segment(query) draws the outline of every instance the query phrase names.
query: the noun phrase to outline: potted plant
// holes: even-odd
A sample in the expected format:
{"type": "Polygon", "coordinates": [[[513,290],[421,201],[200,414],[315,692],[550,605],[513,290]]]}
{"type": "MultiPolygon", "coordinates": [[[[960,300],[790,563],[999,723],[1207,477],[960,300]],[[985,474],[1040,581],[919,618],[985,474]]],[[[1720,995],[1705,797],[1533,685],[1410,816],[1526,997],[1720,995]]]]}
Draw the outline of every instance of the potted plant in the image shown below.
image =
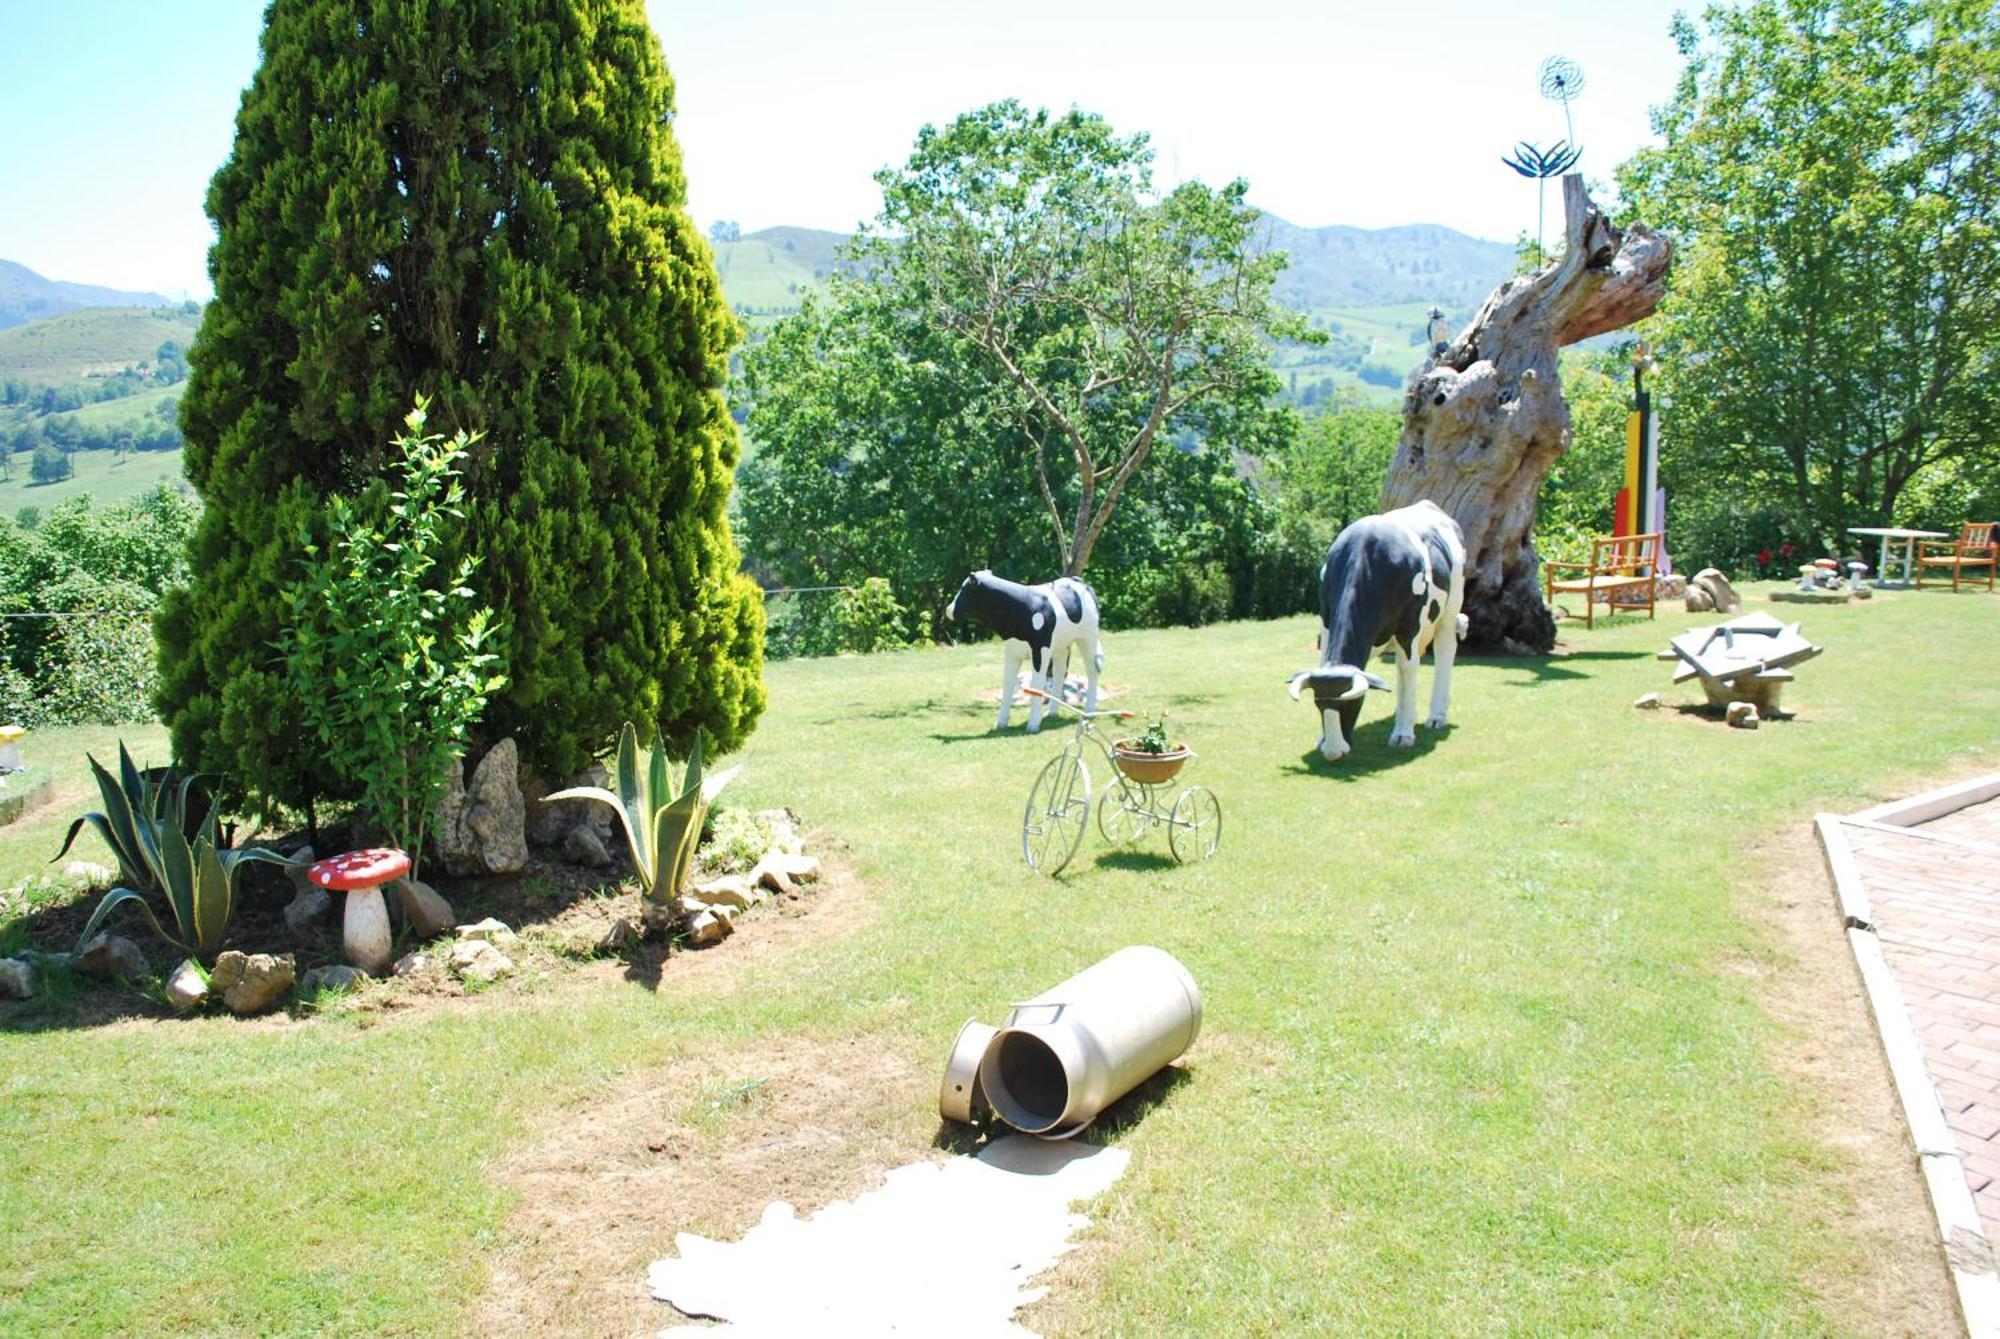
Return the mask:
{"type": "Polygon", "coordinates": [[[1116,740],[1111,748],[1114,762],[1127,778],[1141,785],[1160,785],[1171,781],[1193,755],[1184,743],[1170,741],[1162,715],[1153,719],[1137,738],[1116,740]]]}

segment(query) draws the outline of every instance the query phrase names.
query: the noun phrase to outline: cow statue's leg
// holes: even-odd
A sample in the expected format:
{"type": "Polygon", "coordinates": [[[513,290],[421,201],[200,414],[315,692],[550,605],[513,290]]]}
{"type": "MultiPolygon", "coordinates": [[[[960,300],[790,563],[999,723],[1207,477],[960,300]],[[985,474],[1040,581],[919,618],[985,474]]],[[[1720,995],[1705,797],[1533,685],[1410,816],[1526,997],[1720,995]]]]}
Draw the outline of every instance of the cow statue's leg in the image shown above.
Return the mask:
{"type": "MultiPolygon", "coordinates": [[[[1053,646],[1042,649],[1037,666],[1035,651],[1030,650],[1029,684],[1045,694],[1057,691],[1057,685],[1052,684],[1051,677],[1054,667],[1053,646]]],[[[1033,697],[1030,705],[1027,732],[1031,734],[1038,733],[1047,701],[1046,697],[1033,697]]]]}
{"type": "Polygon", "coordinates": [[[1434,664],[1433,685],[1429,715],[1425,723],[1428,730],[1441,730],[1446,726],[1452,671],[1459,637],[1458,626],[1460,618],[1448,614],[1438,625],[1434,645],[1434,664]]]}
{"type": "Polygon", "coordinates": [[[1103,659],[1097,634],[1094,630],[1087,638],[1085,642],[1087,683],[1084,706],[1084,710],[1094,712],[1097,706],[1099,682],[1103,659]]]}
{"type": "Polygon", "coordinates": [[[1328,762],[1336,762],[1345,757],[1351,750],[1351,745],[1346,737],[1339,711],[1332,708],[1322,708],[1322,737],[1319,743],[1319,752],[1328,762]]]}
{"type": "Polygon", "coordinates": [[[1019,643],[1003,642],[1003,674],[998,714],[994,729],[1001,730],[1008,728],[1012,703],[1017,689],[1017,678],[1022,651],[1019,643]]]}
{"type": "Polygon", "coordinates": [[[1395,722],[1388,741],[1390,748],[1413,748],[1416,742],[1415,727],[1418,658],[1413,649],[1405,647],[1399,640],[1395,645],[1397,673],[1395,722]]]}

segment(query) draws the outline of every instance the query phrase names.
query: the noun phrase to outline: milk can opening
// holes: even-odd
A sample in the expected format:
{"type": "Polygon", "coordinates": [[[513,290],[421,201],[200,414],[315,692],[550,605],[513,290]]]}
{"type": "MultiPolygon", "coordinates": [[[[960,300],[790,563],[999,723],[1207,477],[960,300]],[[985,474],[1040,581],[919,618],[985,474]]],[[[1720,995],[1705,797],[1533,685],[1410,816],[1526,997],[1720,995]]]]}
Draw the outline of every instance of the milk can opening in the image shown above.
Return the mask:
{"type": "Polygon", "coordinates": [[[1069,1081],[1062,1062],[1048,1044],[1026,1032],[1010,1031],[1000,1037],[994,1063],[995,1084],[988,1084],[987,1098],[1006,1122],[1029,1133],[1047,1129],[1059,1122],[1069,1104],[1069,1081]]]}

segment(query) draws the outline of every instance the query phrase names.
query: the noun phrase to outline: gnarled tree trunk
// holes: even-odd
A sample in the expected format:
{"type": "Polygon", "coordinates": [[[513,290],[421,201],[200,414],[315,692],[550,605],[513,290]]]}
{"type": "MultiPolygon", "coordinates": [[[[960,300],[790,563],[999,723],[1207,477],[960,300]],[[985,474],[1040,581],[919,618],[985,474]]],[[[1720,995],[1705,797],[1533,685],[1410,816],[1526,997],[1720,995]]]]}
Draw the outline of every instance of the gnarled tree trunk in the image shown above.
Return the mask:
{"type": "Polygon", "coordinates": [[[1559,261],[1501,284],[1462,333],[1414,375],[1404,403],[1404,426],[1383,492],[1385,510],[1429,498],[1453,516],[1464,530],[1468,559],[1466,611],[1472,646],[1523,653],[1543,653],[1554,646],[1555,626],[1538,584],[1540,560],[1531,541],[1540,489],[1555,460],[1569,447],[1570,421],[1557,373],[1559,348],[1630,324],[1652,313],[1660,299],[1672,249],[1667,239],[1638,224],[1621,233],[1589,199],[1580,174],[1563,177],[1567,246],[1559,261]]]}

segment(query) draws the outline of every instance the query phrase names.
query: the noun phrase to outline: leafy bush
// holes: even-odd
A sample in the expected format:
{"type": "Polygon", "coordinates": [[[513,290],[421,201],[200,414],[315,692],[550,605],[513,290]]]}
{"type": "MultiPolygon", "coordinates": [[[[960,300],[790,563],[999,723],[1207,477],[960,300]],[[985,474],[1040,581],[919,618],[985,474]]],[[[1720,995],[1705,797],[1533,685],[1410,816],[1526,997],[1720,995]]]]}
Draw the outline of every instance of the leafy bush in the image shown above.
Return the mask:
{"type": "Polygon", "coordinates": [[[490,695],[505,684],[494,617],[468,586],[475,563],[469,556],[443,567],[463,543],[463,491],[458,468],[476,436],[425,434],[427,403],[420,396],[394,446],[401,457],[402,488],[389,493],[378,483],[356,503],[337,496],[329,503],[333,539],[325,552],[303,531],[303,575],[285,592],[290,621],[277,640],[305,726],[314,734],[329,773],[359,796],[366,814],[415,860],[420,857],[427,824],[445,787],[446,766],[459,756],[490,695]]]}
{"type": "Polygon", "coordinates": [[[67,478],[70,472],[68,454],[54,446],[45,443],[35,447],[31,458],[30,477],[35,483],[51,483],[67,478]]]}
{"type": "Polygon", "coordinates": [[[705,866],[719,873],[747,873],[771,847],[773,834],[769,825],[745,809],[731,807],[716,810],[702,852],[705,866]]]}

